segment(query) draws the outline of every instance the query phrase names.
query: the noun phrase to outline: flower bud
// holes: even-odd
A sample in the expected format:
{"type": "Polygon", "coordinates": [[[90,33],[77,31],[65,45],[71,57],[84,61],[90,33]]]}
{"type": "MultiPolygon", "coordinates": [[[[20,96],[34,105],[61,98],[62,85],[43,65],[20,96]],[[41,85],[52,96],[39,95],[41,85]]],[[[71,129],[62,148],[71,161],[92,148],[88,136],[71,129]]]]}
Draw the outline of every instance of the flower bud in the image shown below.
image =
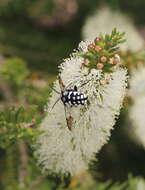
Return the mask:
{"type": "Polygon", "coordinates": [[[88,50],[90,50],[94,49],[94,44],[92,43],[88,45],[88,50]]]}
{"type": "Polygon", "coordinates": [[[85,59],[84,63],[85,65],[89,65],[90,63],[89,59],[85,59]]]}
{"type": "Polygon", "coordinates": [[[96,52],[99,52],[102,48],[101,47],[97,45],[98,46],[94,46],[96,47],[94,48],[96,52]]]}
{"type": "Polygon", "coordinates": [[[100,41],[101,39],[98,37],[96,37],[94,41],[96,43],[100,41]]]}
{"type": "Polygon", "coordinates": [[[101,62],[106,62],[107,61],[107,57],[103,56],[100,58],[101,62]]]}
{"type": "Polygon", "coordinates": [[[104,65],[101,63],[97,63],[96,67],[97,65],[97,69],[101,70],[102,68],[103,70],[104,65]]]}

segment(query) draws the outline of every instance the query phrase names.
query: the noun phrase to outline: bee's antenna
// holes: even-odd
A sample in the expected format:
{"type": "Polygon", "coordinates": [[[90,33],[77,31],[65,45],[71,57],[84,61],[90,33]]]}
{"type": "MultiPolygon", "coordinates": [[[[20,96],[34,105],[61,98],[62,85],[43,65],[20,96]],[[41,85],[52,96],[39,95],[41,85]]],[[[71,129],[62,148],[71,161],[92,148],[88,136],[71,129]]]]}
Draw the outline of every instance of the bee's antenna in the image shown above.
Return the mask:
{"type": "Polygon", "coordinates": [[[49,85],[50,88],[58,94],[62,94],[61,93],[51,86],[49,85]]]}
{"type": "Polygon", "coordinates": [[[52,110],[55,106],[57,103],[61,98],[58,98],[54,104],[53,105],[51,109],[51,112],[52,110]]]}
{"type": "Polygon", "coordinates": [[[75,88],[80,88],[84,86],[89,82],[92,80],[88,80],[88,81],[80,85],[79,83],[79,85],[75,85],[75,88]]]}

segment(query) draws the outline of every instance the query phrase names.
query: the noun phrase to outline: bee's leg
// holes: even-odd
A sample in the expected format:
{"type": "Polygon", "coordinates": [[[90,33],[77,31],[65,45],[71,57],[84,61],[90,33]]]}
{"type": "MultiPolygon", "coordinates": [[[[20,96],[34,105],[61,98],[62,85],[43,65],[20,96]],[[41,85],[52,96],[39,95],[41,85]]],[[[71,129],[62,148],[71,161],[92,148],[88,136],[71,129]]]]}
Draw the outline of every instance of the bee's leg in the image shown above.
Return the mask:
{"type": "Polygon", "coordinates": [[[67,107],[64,107],[65,111],[65,114],[67,126],[70,131],[72,130],[72,126],[74,118],[72,117],[70,113],[66,108],[67,107]]]}
{"type": "MultiPolygon", "coordinates": [[[[74,118],[73,120],[73,117],[71,115],[71,114],[67,109],[65,105],[64,106],[65,114],[67,126],[70,131],[71,131],[74,118]]],[[[66,88],[60,76],[59,75],[58,79],[61,90],[62,91],[64,91],[65,87],[66,88]]]]}
{"type": "Polygon", "coordinates": [[[68,117],[70,118],[66,118],[67,125],[69,130],[71,131],[72,127],[73,117],[71,116],[68,117]]]}

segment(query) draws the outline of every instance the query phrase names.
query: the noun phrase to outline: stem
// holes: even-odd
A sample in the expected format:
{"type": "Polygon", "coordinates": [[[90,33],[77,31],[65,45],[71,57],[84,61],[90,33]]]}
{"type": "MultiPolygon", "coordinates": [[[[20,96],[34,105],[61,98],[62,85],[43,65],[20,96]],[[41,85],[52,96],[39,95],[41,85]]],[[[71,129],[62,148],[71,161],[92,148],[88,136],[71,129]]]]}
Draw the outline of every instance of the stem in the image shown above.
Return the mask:
{"type": "Polygon", "coordinates": [[[5,188],[5,190],[10,190],[14,189],[16,190],[17,188],[17,155],[18,157],[17,152],[17,148],[16,144],[13,144],[13,146],[7,147],[6,152],[6,167],[4,177],[4,183],[3,181],[5,188]]]}
{"type": "Polygon", "coordinates": [[[20,163],[18,176],[19,186],[22,188],[26,187],[25,180],[28,175],[28,168],[27,170],[28,164],[28,152],[26,143],[21,139],[18,141],[19,152],[20,154],[20,163]]]}

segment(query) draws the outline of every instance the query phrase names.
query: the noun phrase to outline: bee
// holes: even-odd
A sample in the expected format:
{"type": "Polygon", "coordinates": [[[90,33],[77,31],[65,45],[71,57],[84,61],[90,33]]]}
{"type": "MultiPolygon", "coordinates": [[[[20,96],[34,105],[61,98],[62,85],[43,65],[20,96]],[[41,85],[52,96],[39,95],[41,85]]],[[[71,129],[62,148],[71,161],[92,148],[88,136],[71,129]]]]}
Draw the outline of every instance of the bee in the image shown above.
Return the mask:
{"type": "MultiPolygon", "coordinates": [[[[80,105],[84,105],[86,104],[88,100],[88,96],[86,94],[79,92],[78,91],[78,87],[76,85],[72,88],[65,87],[65,86],[60,76],[59,75],[58,82],[59,80],[59,84],[61,91],[62,92],[55,91],[57,90],[53,89],[56,93],[60,94],[60,96],[56,102],[54,104],[52,108],[53,110],[53,108],[59,100],[61,100],[64,106],[65,113],[67,125],[68,129],[71,130],[72,128],[72,123],[74,119],[71,115],[67,116],[68,108],[72,107],[76,107],[80,105]]],[[[86,84],[86,83],[80,86],[81,87],[86,84]]]]}
{"type": "Polygon", "coordinates": [[[83,105],[87,103],[88,96],[82,93],[78,92],[77,86],[75,85],[73,89],[69,88],[68,88],[61,92],[61,99],[65,107],[66,106],[70,106],[70,107],[74,106],[83,105]]]}

